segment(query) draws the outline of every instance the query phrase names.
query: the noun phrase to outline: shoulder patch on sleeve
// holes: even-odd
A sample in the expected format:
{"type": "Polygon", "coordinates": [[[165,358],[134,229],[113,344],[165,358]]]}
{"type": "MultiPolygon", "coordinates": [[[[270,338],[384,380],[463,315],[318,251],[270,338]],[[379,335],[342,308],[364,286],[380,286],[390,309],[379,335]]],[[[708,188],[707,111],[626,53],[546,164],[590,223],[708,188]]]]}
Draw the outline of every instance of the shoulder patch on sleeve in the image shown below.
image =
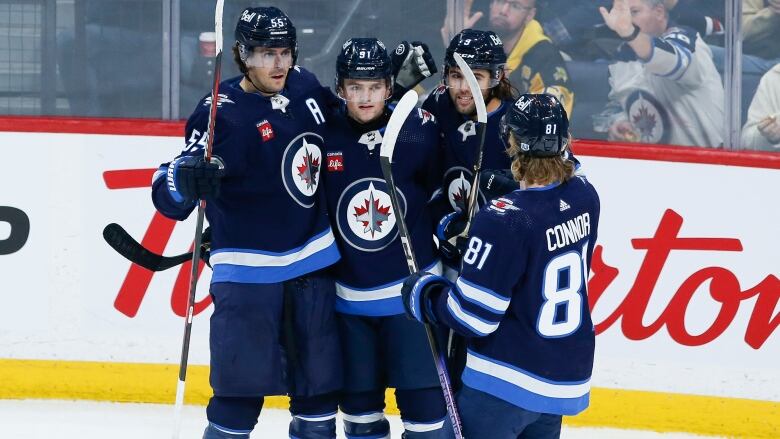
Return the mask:
{"type": "Polygon", "coordinates": [[[521,209],[514,205],[513,201],[503,197],[499,197],[490,201],[490,204],[486,210],[489,212],[494,213],[498,215],[503,215],[510,211],[518,211],[521,209]]]}
{"type": "Polygon", "coordinates": [[[435,100],[438,102],[440,96],[445,95],[447,88],[442,84],[435,89],[434,88],[433,95],[435,96],[435,100]]]}
{"type": "Polygon", "coordinates": [[[685,27],[671,27],[662,38],[671,42],[680,44],[691,52],[695,51],[697,32],[691,28],[685,27]]]}
{"type": "Polygon", "coordinates": [[[421,108],[418,108],[417,110],[418,114],[418,118],[419,117],[421,121],[420,126],[424,125],[430,121],[436,122],[435,117],[435,116],[426,110],[421,108]]]}

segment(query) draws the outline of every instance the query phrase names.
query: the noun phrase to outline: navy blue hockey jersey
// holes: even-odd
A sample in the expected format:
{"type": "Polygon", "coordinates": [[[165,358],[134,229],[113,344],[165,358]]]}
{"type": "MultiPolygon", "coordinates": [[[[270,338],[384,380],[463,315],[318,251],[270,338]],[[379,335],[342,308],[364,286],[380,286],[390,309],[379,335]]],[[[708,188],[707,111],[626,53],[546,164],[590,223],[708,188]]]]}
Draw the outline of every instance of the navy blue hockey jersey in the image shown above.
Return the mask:
{"type": "MultiPolygon", "coordinates": [[[[353,122],[342,112],[333,115],[329,120],[327,133],[325,137],[327,167],[325,185],[331,222],[335,228],[342,258],[334,267],[337,291],[336,310],[343,313],[370,316],[401,315],[404,311],[400,295],[401,286],[409,273],[395,221],[399,213],[394,211],[380,165],[380,148],[390,110],[381,119],[374,124],[362,125],[353,122]]],[[[412,112],[405,122],[394,149],[393,172],[399,200],[419,266],[433,272],[441,273],[432,238],[434,222],[425,204],[439,184],[441,153],[438,126],[429,112],[418,109],[412,112]]]]}
{"type": "MultiPolygon", "coordinates": [[[[207,203],[206,216],[212,228],[212,249],[210,259],[213,269],[212,282],[273,283],[297,277],[332,264],[340,257],[328,220],[320,185],[324,157],[323,134],[329,90],[321,86],[314,75],[299,67],[291,69],[284,89],[279,95],[268,97],[243,91],[240,86],[241,77],[232,78],[220,84],[213,154],[220,157],[226,165],[219,198],[207,203]]],[[[207,140],[206,135],[211,96],[207,96],[200,103],[187,122],[184,149],[180,155],[202,155],[207,140]]],[[[162,164],[153,182],[153,200],[158,210],[169,218],[184,220],[196,205],[176,203],[168,191],[165,176],[169,164],[162,164]]]]}
{"type": "MultiPolygon", "coordinates": [[[[480,140],[477,134],[476,122],[457,112],[445,86],[439,86],[425,100],[423,107],[435,116],[439,124],[444,144],[443,179],[441,185],[442,194],[447,202],[447,208],[441,214],[456,210],[465,210],[473,176],[473,169],[480,140]]],[[[510,167],[511,161],[507,154],[498,133],[499,122],[511,102],[504,101],[497,109],[489,113],[486,129],[482,169],[506,169],[510,167]]],[[[480,192],[478,201],[481,206],[486,200],[480,192]]]]}
{"type": "Polygon", "coordinates": [[[600,208],[598,194],[584,177],[578,176],[565,183],[516,191],[491,201],[475,217],[469,242],[464,254],[461,274],[454,287],[435,297],[434,311],[436,318],[467,338],[467,362],[462,376],[463,384],[531,411],[572,416],[588,407],[595,338],[587,297],[587,283],[592,252],[596,242],[600,208]]]}

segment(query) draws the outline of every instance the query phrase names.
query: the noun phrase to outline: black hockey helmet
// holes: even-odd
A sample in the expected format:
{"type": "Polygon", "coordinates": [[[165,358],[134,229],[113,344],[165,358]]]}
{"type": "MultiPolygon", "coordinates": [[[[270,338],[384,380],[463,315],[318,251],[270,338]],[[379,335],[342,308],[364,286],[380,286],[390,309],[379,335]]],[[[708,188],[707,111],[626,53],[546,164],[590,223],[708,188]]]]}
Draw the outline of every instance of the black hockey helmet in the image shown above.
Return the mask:
{"type": "Polygon", "coordinates": [[[292,63],[295,64],[297,59],[297,41],[296,30],[288,16],[277,7],[250,7],[243,10],[236,26],[235,35],[242,61],[246,62],[254,47],[271,47],[275,48],[288,47],[292,49],[292,63]]]}
{"type": "Polygon", "coordinates": [[[535,157],[553,157],[564,154],[569,136],[569,124],[566,111],[562,104],[554,96],[546,94],[523,94],[508,109],[500,121],[499,134],[506,148],[510,147],[509,140],[510,133],[514,134],[520,150],[520,154],[535,157]]]}
{"type": "Polygon", "coordinates": [[[493,31],[484,31],[473,29],[464,29],[453,38],[446,50],[443,73],[446,77],[449,67],[458,67],[453,54],[457,52],[472,69],[484,69],[490,71],[492,80],[491,87],[497,85],[506,63],[507,59],[501,39],[493,31]]]}
{"type": "Polygon", "coordinates": [[[376,38],[351,38],[344,43],[336,61],[336,87],[338,87],[343,79],[389,79],[392,75],[392,62],[384,44],[376,38]]]}

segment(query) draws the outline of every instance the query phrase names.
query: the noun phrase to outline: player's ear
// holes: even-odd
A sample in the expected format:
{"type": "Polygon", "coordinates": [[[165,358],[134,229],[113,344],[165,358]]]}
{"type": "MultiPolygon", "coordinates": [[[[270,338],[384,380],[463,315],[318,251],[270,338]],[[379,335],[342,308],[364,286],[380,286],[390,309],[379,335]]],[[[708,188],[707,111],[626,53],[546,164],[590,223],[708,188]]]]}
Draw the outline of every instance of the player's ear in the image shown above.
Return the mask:
{"type": "Polygon", "coordinates": [[[526,17],[526,21],[525,19],[526,24],[530,23],[535,17],[537,9],[536,1],[534,1],[530,10],[528,10],[528,14],[526,17]]]}

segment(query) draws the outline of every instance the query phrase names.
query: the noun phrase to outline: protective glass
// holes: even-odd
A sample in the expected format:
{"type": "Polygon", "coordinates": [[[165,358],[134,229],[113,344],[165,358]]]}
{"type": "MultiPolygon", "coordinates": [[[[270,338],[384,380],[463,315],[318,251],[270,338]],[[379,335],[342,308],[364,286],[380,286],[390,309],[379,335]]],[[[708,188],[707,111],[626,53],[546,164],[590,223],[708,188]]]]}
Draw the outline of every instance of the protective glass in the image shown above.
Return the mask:
{"type": "Polygon", "coordinates": [[[292,65],[292,49],[288,48],[266,48],[258,47],[251,52],[245,62],[248,67],[265,68],[290,68],[292,65]]]}
{"type": "Polygon", "coordinates": [[[499,8],[503,8],[505,5],[509,5],[509,6],[512,11],[519,12],[535,9],[534,7],[525,5],[519,1],[503,0],[494,0],[494,2],[499,8]]]}
{"type": "Polygon", "coordinates": [[[338,96],[342,99],[349,102],[368,103],[385,102],[389,97],[389,90],[384,80],[378,80],[376,81],[364,81],[356,83],[348,83],[339,87],[338,96]]]}
{"type": "MultiPolygon", "coordinates": [[[[464,76],[459,69],[449,69],[447,73],[444,77],[444,83],[446,87],[457,89],[468,89],[468,84],[464,76]]],[[[498,85],[498,80],[489,77],[484,75],[475,76],[481,90],[487,90],[498,85]]]]}

